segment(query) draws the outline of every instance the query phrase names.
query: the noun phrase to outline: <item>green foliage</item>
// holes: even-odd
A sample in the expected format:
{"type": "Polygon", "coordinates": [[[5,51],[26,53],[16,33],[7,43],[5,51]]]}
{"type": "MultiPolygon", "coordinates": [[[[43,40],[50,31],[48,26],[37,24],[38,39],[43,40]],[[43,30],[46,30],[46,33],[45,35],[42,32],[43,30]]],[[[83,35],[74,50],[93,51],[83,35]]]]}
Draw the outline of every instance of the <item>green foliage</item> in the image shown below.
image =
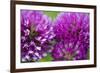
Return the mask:
{"type": "Polygon", "coordinates": [[[87,59],[90,59],[90,50],[88,48],[87,59]]]}
{"type": "Polygon", "coordinates": [[[39,60],[39,62],[43,62],[52,61],[53,59],[51,55],[52,54],[48,54],[47,56],[39,60]]]}
{"type": "Polygon", "coordinates": [[[51,17],[52,20],[54,20],[59,12],[57,11],[44,11],[44,13],[50,17],[51,17]]]}

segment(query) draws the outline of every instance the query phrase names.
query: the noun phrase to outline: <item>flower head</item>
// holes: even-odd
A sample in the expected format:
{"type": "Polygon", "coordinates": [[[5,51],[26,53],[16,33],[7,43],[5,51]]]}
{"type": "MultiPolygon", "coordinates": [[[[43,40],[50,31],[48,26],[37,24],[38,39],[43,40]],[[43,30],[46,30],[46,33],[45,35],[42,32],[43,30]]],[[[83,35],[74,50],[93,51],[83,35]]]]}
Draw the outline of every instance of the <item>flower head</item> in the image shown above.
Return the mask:
{"type": "Polygon", "coordinates": [[[88,52],[89,46],[89,13],[69,12],[61,12],[55,20],[54,25],[54,32],[56,36],[55,37],[55,38],[57,42],[54,47],[53,52],[52,50],[52,55],[55,59],[56,60],[71,60],[76,59],[80,60],[87,59],[88,52]]]}
{"type": "Polygon", "coordinates": [[[48,52],[50,48],[48,46],[50,45],[46,46],[46,43],[47,45],[49,41],[55,36],[53,32],[52,22],[50,18],[43,13],[42,11],[28,10],[21,10],[21,55],[23,63],[25,61],[37,61],[43,57],[45,57],[47,52],[48,52]]]}

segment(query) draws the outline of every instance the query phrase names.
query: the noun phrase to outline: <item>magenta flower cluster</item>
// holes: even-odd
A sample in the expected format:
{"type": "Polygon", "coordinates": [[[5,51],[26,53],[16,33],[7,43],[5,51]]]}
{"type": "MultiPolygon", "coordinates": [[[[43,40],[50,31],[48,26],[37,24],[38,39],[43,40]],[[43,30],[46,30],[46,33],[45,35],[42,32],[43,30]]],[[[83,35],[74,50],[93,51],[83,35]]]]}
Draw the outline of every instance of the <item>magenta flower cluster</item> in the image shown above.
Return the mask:
{"type": "Polygon", "coordinates": [[[88,13],[68,12],[61,12],[58,16],[54,23],[55,27],[54,25],[54,33],[56,34],[55,38],[57,41],[56,45],[55,45],[53,50],[52,53],[53,57],[57,60],[81,60],[88,59],[89,49],[89,15],[88,13]]]}
{"type": "Polygon", "coordinates": [[[58,13],[58,15],[53,22],[50,17],[43,13],[43,11],[33,10],[21,10],[21,15],[20,13],[21,21],[21,61],[24,62],[28,62],[32,61],[34,62],[38,61],[43,58],[47,56],[48,53],[52,55],[53,61],[74,60],[81,60],[88,59],[89,49],[89,15],[88,13],[70,12],[62,12],[58,13]]]}
{"type": "Polygon", "coordinates": [[[25,61],[37,61],[42,58],[46,56],[48,54],[46,53],[51,51],[50,48],[51,48],[49,43],[48,42],[53,39],[53,38],[55,35],[53,31],[53,28],[51,20],[48,16],[44,15],[42,11],[38,11],[26,10],[22,10],[21,13],[21,55],[23,63],[25,61]]]}

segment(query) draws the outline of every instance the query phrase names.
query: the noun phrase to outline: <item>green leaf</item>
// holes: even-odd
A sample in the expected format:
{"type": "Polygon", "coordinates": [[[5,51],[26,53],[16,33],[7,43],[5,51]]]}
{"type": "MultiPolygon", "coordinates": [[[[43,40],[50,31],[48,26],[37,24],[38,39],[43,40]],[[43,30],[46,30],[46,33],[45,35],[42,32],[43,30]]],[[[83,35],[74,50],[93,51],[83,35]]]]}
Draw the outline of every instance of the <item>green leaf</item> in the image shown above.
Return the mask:
{"type": "Polygon", "coordinates": [[[49,53],[47,56],[39,60],[39,62],[43,62],[52,61],[53,59],[51,55],[49,53]]]}
{"type": "Polygon", "coordinates": [[[50,17],[51,17],[52,20],[54,20],[59,12],[57,11],[44,11],[44,13],[50,17]]]}
{"type": "Polygon", "coordinates": [[[90,59],[90,49],[88,49],[87,58],[88,59],[90,59]]]}

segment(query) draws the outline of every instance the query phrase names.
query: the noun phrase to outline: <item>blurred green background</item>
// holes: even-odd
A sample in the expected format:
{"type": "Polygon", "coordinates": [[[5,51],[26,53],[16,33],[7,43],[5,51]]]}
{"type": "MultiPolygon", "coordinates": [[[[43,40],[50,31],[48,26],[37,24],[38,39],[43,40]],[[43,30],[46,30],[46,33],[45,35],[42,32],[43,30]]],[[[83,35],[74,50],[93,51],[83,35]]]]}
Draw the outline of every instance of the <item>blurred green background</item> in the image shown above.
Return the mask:
{"type": "Polygon", "coordinates": [[[44,11],[44,15],[45,14],[48,16],[53,20],[54,20],[59,12],[57,11],[44,11]]]}

